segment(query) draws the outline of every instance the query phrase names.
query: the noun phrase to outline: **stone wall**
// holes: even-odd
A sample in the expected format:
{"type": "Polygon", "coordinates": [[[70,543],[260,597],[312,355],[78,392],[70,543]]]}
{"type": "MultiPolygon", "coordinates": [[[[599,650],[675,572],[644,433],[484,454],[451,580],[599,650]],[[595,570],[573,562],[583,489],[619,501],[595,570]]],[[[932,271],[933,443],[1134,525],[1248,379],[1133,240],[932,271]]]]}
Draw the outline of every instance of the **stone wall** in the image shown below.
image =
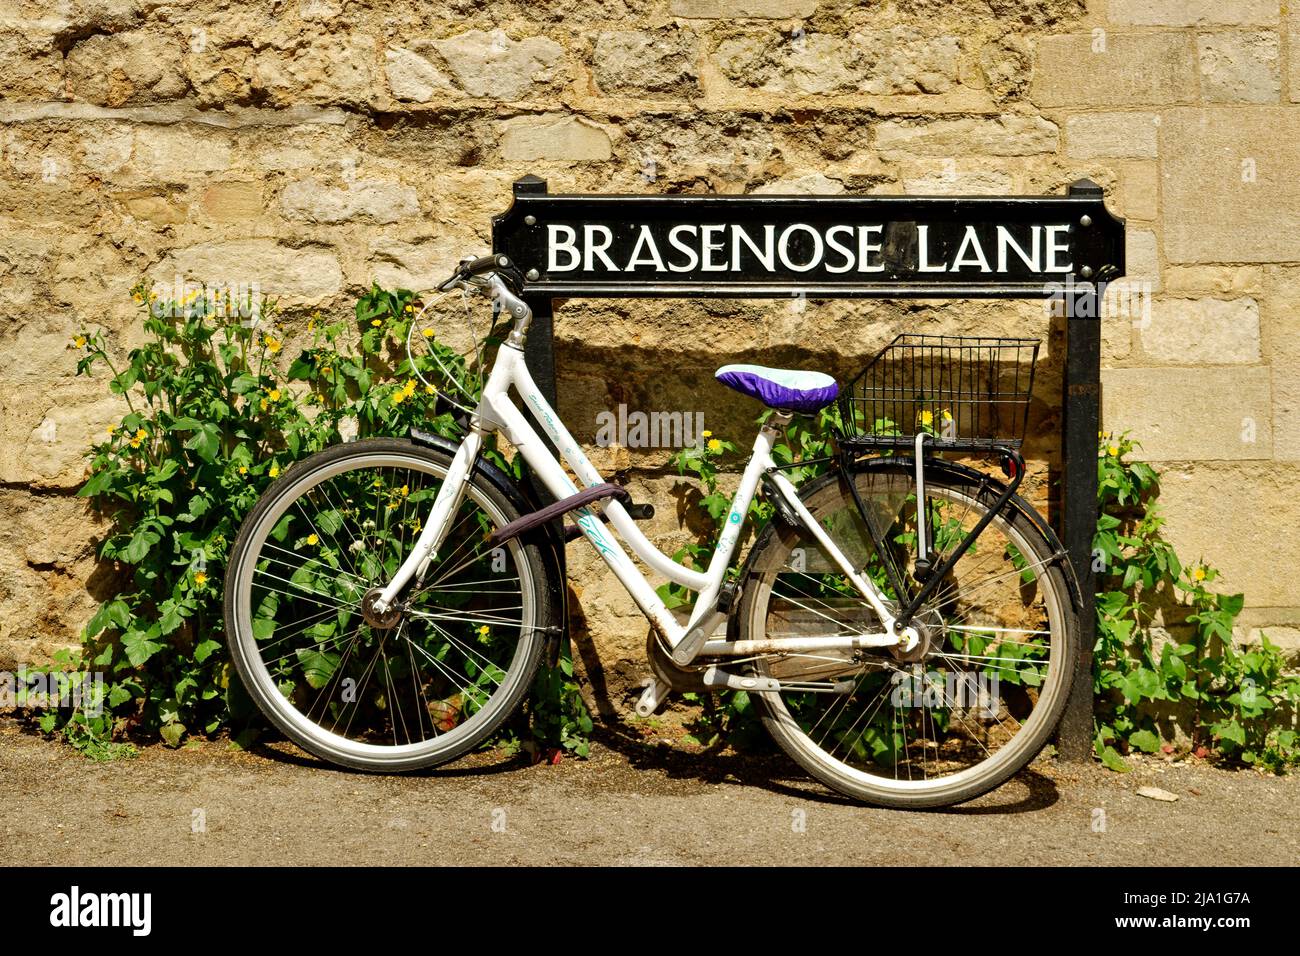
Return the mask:
{"type": "MultiPolygon", "coordinates": [[[[1267,0],[916,0],[863,4],[831,0],[584,0],[423,3],[335,0],[0,3],[0,660],[31,660],[75,639],[108,575],[92,558],[96,528],[75,496],[87,443],[120,413],[103,380],[74,379],[69,336],[83,326],[105,326],[125,350],[140,332],[127,290],[140,278],[254,282],[282,299],[290,342],[307,309],[344,310],[370,281],[426,288],[462,253],[486,251],[490,217],[508,205],[512,180],[536,172],[556,191],[1046,193],[1086,175],[1106,187],[1112,209],[1129,219],[1129,267],[1156,291],[1149,315],[1105,323],[1105,426],[1132,430],[1163,469],[1170,532],[1185,555],[1213,560],[1248,598],[1243,637],[1260,626],[1300,647],[1300,342],[1300,19],[1267,0]]],[[[562,306],[556,328],[562,414],[582,439],[594,439],[597,413],[609,409],[703,411],[714,433],[747,442],[756,408],[712,383],[712,368],[729,360],[800,364],[847,376],[899,329],[1037,334],[1047,341],[1031,420],[1032,492],[1052,509],[1061,335],[1037,303],[606,302],[562,306]]],[[[635,678],[646,630],[630,601],[580,544],[570,554],[584,623],[610,672],[635,678]]],[[[668,549],[688,536],[677,515],[684,484],[664,467],[669,451],[594,450],[661,508],[652,535],[668,549]]]]}

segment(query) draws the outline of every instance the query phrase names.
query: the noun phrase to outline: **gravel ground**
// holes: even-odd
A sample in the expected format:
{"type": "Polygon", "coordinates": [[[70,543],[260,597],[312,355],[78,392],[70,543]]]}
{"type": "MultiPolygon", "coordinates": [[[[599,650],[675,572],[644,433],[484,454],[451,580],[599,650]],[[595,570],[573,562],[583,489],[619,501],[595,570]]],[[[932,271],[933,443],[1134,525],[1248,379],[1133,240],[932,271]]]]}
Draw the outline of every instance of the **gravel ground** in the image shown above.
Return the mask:
{"type": "Polygon", "coordinates": [[[222,742],[199,743],[174,751],[152,746],[135,758],[98,765],[56,744],[0,724],[0,835],[9,865],[326,864],[580,864],[633,865],[739,863],[902,865],[935,864],[1229,865],[1296,864],[1300,859],[1300,774],[1280,778],[1149,759],[1127,776],[1043,758],[999,790],[955,809],[924,812],[882,810],[850,804],[806,778],[784,758],[686,753],[606,732],[590,760],[530,765],[524,759],[485,754],[421,775],[378,777],[335,770],[283,743],[239,753],[222,742]],[[1175,803],[1136,796],[1137,788],[1152,784],[1179,796],[1175,803]],[[1094,826],[1104,810],[1104,830],[1094,826]]]}

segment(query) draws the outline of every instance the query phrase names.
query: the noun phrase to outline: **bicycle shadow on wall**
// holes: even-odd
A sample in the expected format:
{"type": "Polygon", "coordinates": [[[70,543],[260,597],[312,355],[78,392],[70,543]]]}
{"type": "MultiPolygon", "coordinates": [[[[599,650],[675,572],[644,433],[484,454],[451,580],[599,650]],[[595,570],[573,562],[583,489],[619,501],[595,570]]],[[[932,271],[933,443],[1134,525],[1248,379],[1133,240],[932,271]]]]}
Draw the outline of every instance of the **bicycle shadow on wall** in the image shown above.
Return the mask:
{"type": "MultiPolygon", "coordinates": [[[[595,648],[580,604],[570,592],[569,621],[574,657],[587,683],[583,696],[594,720],[592,742],[621,756],[635,771],[658,771],[671,780],[759,788],[792,799],[849,807],[862,807],[862,803],[825,788],[799,770],[774,745],[762,752],[736,751],[725,742],[691,751],[652,743],[626,718],[631,709],[618,706],[595,648]]],[[[981,796],[975,804],[931,808],[921,812],[971,816],[1016,814],[1044,810],[1060,801],[1057,783],[1030,765],[993,792],[981,796]]],[[[623,695],[632,699],[640,690],[628,688],[623,695]]],[[[759,734],[759,747],[768,739],[759,734]]]]}

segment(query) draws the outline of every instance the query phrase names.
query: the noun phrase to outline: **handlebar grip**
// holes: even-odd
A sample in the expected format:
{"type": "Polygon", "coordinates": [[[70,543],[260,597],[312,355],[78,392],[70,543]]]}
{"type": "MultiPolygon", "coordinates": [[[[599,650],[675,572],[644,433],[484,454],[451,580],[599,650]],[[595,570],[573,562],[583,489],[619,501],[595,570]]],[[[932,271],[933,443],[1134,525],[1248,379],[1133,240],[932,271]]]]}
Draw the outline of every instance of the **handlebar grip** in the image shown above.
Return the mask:
{"type": "Polygon", "coordinates": [[[475,276],[509,267],[511,263],[509,257],[503,254],[491,254],[461,264],[459,271],[466,276],[475,276]]]}

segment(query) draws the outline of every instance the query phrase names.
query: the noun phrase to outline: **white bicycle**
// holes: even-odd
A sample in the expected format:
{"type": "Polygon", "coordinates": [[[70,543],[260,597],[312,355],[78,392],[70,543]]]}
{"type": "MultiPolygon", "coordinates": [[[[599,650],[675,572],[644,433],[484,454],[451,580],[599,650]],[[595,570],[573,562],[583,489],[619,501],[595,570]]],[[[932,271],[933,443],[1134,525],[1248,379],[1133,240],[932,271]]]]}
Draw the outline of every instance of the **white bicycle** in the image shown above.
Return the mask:
{"type": "Polygon", "coordinates": [[[969,340],[950,344],[925,336],[897,343],[842,394],[831,377],[818,373],[727,365],[717,378],[774,409],[757,436],[706,571],[685,567],[656,548],[634,522],[646,513],[618,486],[605,483],[536,386],[523,359],[531,312],[519,294],[518,273],[504,256],[464,261],[440,288],[486,289],[514,327],[497,353],[461,443],[413,432],[413,440],[364,439],[305,458],[272,484],[242,526],[227,563],[225,617],[233,663],[257,706],[288,738],[326,761],[368,771],[404,771],[451,761],[484,742],[521,704],[548,643],[562,632],[559,519],[567,512],[650,621],[649,657],[655,677],[636,707],[648,716],[672,690],[731,689],[750,693],[776,743],[817,779],[852,797],[886,806],[921,807],[958,803],[995,787],[1030,762],[1046,743],[1066,704],[1076,651],[1078,595],[1064,550],[1042,518],[1014,492],[1025,470],[1015,440],[969,437],[1027,409],[1028,393],[1018,367],[1013,391],[1000,358],[1020,340],[986,340],[987,369],[968,360],[969,340]],[[826,473],[796,488],[773,459],[773,448],[793,416],[839,402],[839,448],[826,473]],[[486,435],[502,433],[556,501],[539,510],[527,490],[481,455],[486,435]],[[679,623],[625,549],[652,572],[698,594],[687,622],[679,623]],[[736,574],[732,564],[750,504],[760,492],[775,512],[736,574]],[[953,453],[1001,455],[1008,483],[951,459],[953,453]],[[511,397],[512,389],[575,476],[576,484],[511,397]]]}

